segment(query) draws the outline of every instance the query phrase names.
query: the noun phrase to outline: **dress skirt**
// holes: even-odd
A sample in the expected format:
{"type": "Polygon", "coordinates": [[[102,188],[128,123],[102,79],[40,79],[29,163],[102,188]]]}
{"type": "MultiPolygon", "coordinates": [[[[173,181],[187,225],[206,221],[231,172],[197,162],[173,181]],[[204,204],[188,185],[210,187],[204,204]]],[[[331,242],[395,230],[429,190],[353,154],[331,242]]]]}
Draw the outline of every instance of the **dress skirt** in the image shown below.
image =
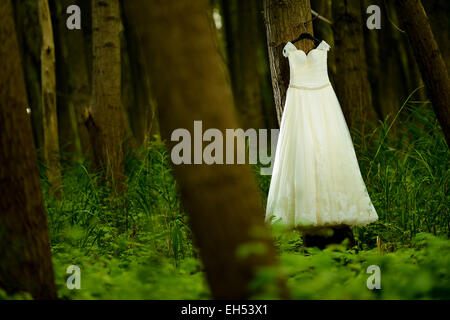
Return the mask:
{"type": "Polygon", "coordinates": [[[328,84],[318,88],[289,87],[287,93],[280,129],[266,210],[266,221],[276,222],[293,227],[312,227],[346,225],[351,226],[359,226],[368,224],[377,220],[378,216],[369,196],[361,174],[350,134],[337,98],[332,86],[328,84]]]}

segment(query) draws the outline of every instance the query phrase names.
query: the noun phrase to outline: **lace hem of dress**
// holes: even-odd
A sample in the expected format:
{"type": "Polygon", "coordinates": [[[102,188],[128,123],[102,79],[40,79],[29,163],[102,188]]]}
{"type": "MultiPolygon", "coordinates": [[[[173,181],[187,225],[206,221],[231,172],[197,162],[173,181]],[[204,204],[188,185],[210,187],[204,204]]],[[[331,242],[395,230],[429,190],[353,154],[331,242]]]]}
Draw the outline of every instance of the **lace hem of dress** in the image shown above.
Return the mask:
{"type": "MultiPolygon", "coordinates": [[[[341,192],[333,193],[329,197],[325,195],[319,196],[317,206],[319,212],[296,212],[294,202],[287,199],[289,197],[284,197],[275,204],[271,204],[267,214],[266,219],[271,221],[271,223],[278,223],[284,225],[299,227],[320,227],[344,225],[355,226],[363,226],[369,224],[378,220],[378,216],[374,207],[366,190],[362,197],[358,197],[358,201],[348,195],[341,192]],[[330,198],[335,199],[334,204],[330,204],[330,198]],[[283,218],[284,217],[292,217],[291,219],[283,218]]],[[[311,207],[312,202],[317,200],[311,200],[309,207],[311,207]]]]}

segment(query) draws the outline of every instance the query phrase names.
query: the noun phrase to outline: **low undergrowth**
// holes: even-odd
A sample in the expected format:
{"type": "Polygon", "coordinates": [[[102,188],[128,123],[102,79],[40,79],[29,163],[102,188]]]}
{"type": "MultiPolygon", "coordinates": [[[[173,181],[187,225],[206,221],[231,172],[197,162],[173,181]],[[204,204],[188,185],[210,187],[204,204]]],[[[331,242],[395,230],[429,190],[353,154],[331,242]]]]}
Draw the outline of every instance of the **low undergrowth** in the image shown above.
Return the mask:
{"type": "MultiPolygon", "coordinates": [[[[363,228],[354,228],[357,246],[347,251],[343,246],[333,245],[324,250],[305,248],[298,233],[274,230],[275,244],[280,255],[281,269],[275,271],[285,274],[293,299],[450,299],[450,289],[449,190],[449,151],[433,113],[427,105],[408,102],[404,107],[406,114],[397,124],[396,135],[392,134],[390,120],[373,127],[366,137],[353,135],[361,170],[371,198],[380,218],[378,222],[363,228]],[[369,266],[379,266],[381,278],[381,289],[369,290],[367,284],[369,266]],[[377,248],[377,236],[382,242],[377,248]]],[[[87,163],[67,163],[64,172],[64,192],[61,202],[45,196],[49,223],[55,275],[59,297],[63,299],[207,299],[211,298],[197,250],[193,244],[187,217],[182,208],[170,166],[167,151],[162,142],[157,139],[138,153],[127,158],[127,194],[120,198],[111,198],[110,193],[100,179],[100,175],[92,173],[87,163]],[[65,271],[69,265],[77,265],[81,272],[81,289],[68,290],[66,283],[69,276],[65,271]]],[[[274,277],[274,269],[259,272],[251,285],[263,287],[274,277]]],[[[258,176],[262,199],[266,198],[271,176],[258,176]]],[[[273,291],[267,290],[256,298],[275,298],[273,291]]],[[[18,295],[10,298],[28,298],[18,295]]],[[[6,295],[0,291],[0,299],[6,295]]]]}

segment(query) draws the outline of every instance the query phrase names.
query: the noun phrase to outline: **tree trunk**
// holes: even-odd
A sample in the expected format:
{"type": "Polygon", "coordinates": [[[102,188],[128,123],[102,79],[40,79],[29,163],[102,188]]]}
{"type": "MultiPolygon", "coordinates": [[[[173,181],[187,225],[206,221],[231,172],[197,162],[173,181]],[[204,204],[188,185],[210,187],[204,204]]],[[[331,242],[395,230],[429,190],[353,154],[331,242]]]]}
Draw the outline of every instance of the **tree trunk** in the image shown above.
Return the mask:
{"type": "Polygon", "coordinates": [[[43,148],[44,144],[43,130],[42,111],[41,70],[41,52],[42,32],[39,21],[39,16],[38,1],[34,0],[22,0],[20,1],[13,1],[13,6],[15,13],[16,28],[22,58],[25,77],[25,81],[28,97],[29,106],[31,113],[33,135],[35,144],[38,151],[43,148]]]}
{"type": "Polygon", "coordinates": [[[430,25],[436,41],[438,45],[443,58],[446,64],[447,70],[449,70],[450,66],[450,45],[449,37],[450,20],[449,22],[450,3],[445,0],[427,0],[423,2],[425,10],[430,21],[430,25]]]}
{"type": "Polygon", "coordinates": [[[234,99],[239,118],[243,128],[253,128],[257,129],[264,128],[262,84],[263,78],[259,71],[260,55],[261,44],[265,42],[264,35],[264,29],[260,30],[258,4],[258,0],[249,0],[245,1],[235,0],[222,0],[222,7],[225,25],[228,63],[230,71],[234,99]]]}
{"type": "MultiPolygon", "coordinates": [[[[53,0],[55,6],[57,26],[55,30],[57,69],[57,89],[60,93],[58,101],[58,109],[60,128],[60,143],[61,149],[65,152],[69,152],[78,157],[84,156],[89,158],[92,151],[90,146],[89,135],[84,122],[84,115],[87,111],[89,107],[90,95],[90,82],[88,69],[86,37],[84,35],[83,30],[68,30],[66,23],[67,17],[66,8],[74,3],[72,0],[53,0]]],[[[81,19],[86,19],[84,15],[81,19]]]]}
{"type": "Polygon", "coordinates": [[[371,96],[371,90],[367,73],[367,66],[363,38],[362,23],[360,7],[360,1],[356,0],[349,1],[333,1],[332,5],[333,17],[333,28],[335,44],[336,70],[335,85],[338,98],[347,123],[350,129],[356,130],[363,135],[365,131],[366,124],[366,120],[376,121],[376,115],[372,105],[371,96]]]}
{"type": "Polygon", "coordinates": [[[450,145],[450,86],[450,82],[445,63],[440,53],[439,48],[435,40],[426,14],[420,0],[395,0],[397,11],[402,18],[405,30],[408,36],[414,55],[419,67],[424,82],[438,120],[443,130],[448,147],[450,145]]]}
{"type": "MultiPolygon", "coordinates": [[[[185,127],[193,137],[193,121],[201,119],[203,128],[216,128],[224,133],[226,128],[236,128],[237,124],[233,114],[233,98],[224,74],[225,67],[215,45],[213,27],[207,13],[209,12],[207,2],[203,0],[156,1],[125,1],[129,8],[130,18],[136,21],[147,61],[158,107],[162,137],[170,141],[173,130],[185,127]]],[[[203,163],[194,165],[185,164],[177,165],[174,169],[184,206],[188,214],[206,271],[206,274],[213,296],[220,299],[241,299],[250,297],[257,289],[249,288],[249,283],[259,268],[276,268],[277,262],[271,238],[264,224],[264,213],[252,172],[248,165],[220,164],[207,165],[203,163]],[[252,250],[248,256],[239,257],[238,250],[248,245],[253,248],[262,248],[257,252],[252,250]]],[[[278,280],[278,288],[282,296],[287,296],[283,280],[278,280]]],[[[174,146],[174,142],[169,142],[169,147],[174,146]]]]}
{"type": "Polygon", "coordinates": [[[40,183],[30,121],[30,116],[25,112],[28,105],[18,45],[10,0],[0,1],[0,68],[0,134],[0,208],[0,285],[7,293],[30,292],[35,299],[53,299],[57,297],[54,280],[46,217],[44,209],[40,183]]]}
{"type": "Polygon", "coordinates": [[[52,25],[49,7],[47,0],[39,0],[39,15],[42,32],[41,63],[42,99],[44,140],[43,155],[44,161],[47,167],[47,178],[50,185],[50,193],[60,196],[62,182],[61,174],[60,159],[58,129],[58,122],[56,102],[56,89],[55,66],[55,52],[52,25]]]}
{"type": "MultiPolygon", "coordinates": [[[[122,50],[122,56],[124,61],[122,63],[122,101],[125,107],[128,111],[130,122],[130,126],[134,136],[139,146],[150,139],[152,134],[158,134],[158,126],[156,116],[156,107],[151,98],[151,93],[149,79],[145,65],[145,61],[135,28],[133,21],[128,21],[125,13],[122,20],[124,24],[124,30],[122,38],[123,43],[122,50]]],[[[121,1],[123,12],[126,8],[121,1]]]]}
{"type": "MultiPolygon", "coordinates": [[[[288,60],[282,55],[282,51],[286,43],[298,37],[299,34],[305,31],[302,22],[311,20],[311,9],[309,0],[264,0],[264,10],[267,38],[270,66],[272,77],[272,83],[277,114],[278,122],[280,125],[286,96],[286,92],[289,84],[289,67],[288,60]]],[[[307,53],[314,45],[312,41],[305,40],[295,43],[296,47],[307,53]]],[[[306,31],[313,34],[312,22],[306,24],[306,31]]]]}
{"type": "MultiPolygon", "coordinates": [[[[334,38],[332,26],[333,25],[319,19],[317,18],[313,20],[313,26],[315,37],[319,39],[324,39],[333,49],[334,45],[334,38]]],[[[311,5],[312,9],[327,19],[332,20],[331,1],[327,0],[315,0],[311,1],[311,5]]],[[[328,71],[330,82],[334,85],[334,80],[336,71],[335,58],[335,50],[330,50],[327,55],[328,71]]]]}
{"type": "Polygon", "coordinates": [[[120,37],[121,24],[119,4],[118,0],[92,0],[93,44],[93,90],[92,101],[89,112],[89,117],[86,122],[91,139],[91,143],[97,168],[106,169],[106,177],[114,191],[120,191],[124,186],[125,179],[124,164],[124,150],[123,145],[125,137],[129,133],[127,122],[121,101],[121,60],[120,37]]]}
{"type": "Polygon", "coordinates": [[[403,102],[410,92],[407,92],[405,87],[406,83],[406,76],[402,67],[402,59],[405,57],[400,55],[399,48],[401,44],[398,37],[399,32],[395,30],[388,18],[394,23],[389,4],[381,7],[386,14],[385,22],[381,29],[377,32],[380,34],[379,41],[379,61],[380,61],[377,81],[380,86],[380,99],[382,112],[385,118],[388,114],[391,122],[401,106],[402,101],[403,102]]]}
{"type": "MultiPolygon", "coordinates": [[[[375,32],[363,26],[364,44],[365,52],[366,54],[367,70],[368,77],[371,88],[372,104],[380,120],[385,118],[384,107],[385,107],[384,100],[381,94],[383,82],[383,74],[389,70],[381,69],[381,58],[380,51],[385,44],[381,43],[380,39],[381,37],[380,33],[385,31],[385,25],[382,25],[382,30],[375,32]]],[[[369,5],[374,4],[382,8],[382,0],[364,0],[362,11],[364,16],[365,12],[364,8],[367,8],[369,5]]],[[[383,23],[388,23],[384,15],[385,10],[381,10],[382,15],[381,19],[383,23]]]]}
{"type": "MultiPolygon", "coordinates": [[[[411,64],[411,58],[415,64],[415,60],[408,53],[409,46],[407,42],[406,35],[400,32],[396,27],[399,25],[396,13],[391,2],[380,0],[364,0],[361,10],[364,17],[366,8],[370,5],[378,5],[381,9],[381,17],[382,25],[381,30],[373,30],[363,27],[365,49],[366,55],[368,75],[372,93],[372,102],[379,119],[385,120],[387,115],[390,115],[388,123],[391,123],[403,103],[409,94],[415,89],[420,86],[420,83],[414,75],[414,69],[411,64]]],[[[408,113],[404,110],[400,115],[400,117],[391,129],[390,134],[397,132],[397,128],[401,125],[399,120],[408,113]]],[[[414,99],[419,100],[422,90],[415,95],[414,99]]]]}

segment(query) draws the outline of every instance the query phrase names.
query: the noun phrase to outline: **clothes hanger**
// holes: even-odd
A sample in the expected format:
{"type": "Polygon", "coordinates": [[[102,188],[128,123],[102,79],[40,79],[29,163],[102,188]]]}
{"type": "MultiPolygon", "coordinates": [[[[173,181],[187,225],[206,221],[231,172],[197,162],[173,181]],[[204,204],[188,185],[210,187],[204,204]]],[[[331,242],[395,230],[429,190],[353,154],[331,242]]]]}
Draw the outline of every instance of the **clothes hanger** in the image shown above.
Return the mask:
{"type": "Polygon", "coordinates": [[[304,39],[308,39],[313,41],[316,48],[320,44],[321,40],[318,39],[313,36],[312,35],[311,33],[307,32],[306,31],[306,23],[303,23],[303,24],[305,31],[306,32],[301,33],[298,38],[294,39],[296,40],[291,41],[292,44],[294,44],[294,43],[304,39]]]}

